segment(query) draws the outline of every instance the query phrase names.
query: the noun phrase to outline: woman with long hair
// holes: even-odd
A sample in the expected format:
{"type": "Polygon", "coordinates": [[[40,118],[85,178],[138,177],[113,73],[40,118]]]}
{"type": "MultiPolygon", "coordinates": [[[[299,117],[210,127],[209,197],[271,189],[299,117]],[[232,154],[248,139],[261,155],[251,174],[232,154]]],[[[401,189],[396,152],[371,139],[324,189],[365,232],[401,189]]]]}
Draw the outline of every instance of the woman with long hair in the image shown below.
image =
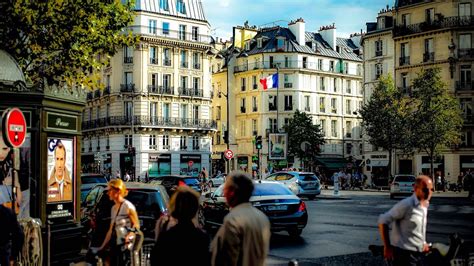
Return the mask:
{"type": "Polygon", "coordinates": [[[15,210],[18,214],[20,204],[22,200],[22,196],[17,172],[13,171],[13,161],[12,157],[14,152],[11,148],[6,145],[4,141],[2,136],[0,134],[0,204],[4,205],[12,209],[12,200],[15,195],[12,190],[12,184],[14,181],[16,190],[15,206],[15,210]]]}
{"type": "Polygon", "coordinates": [[[110,265],[124,265],[125,262],[123,257],[122,248],[127,238],[122,229],[124,227],[130,228],[138,230],[140,226],[135,206],[129,201],[124,198],[129,194],[124,183],[121,179],[115,179],[108,182],[108,197],[115,203],[111,210],[111,221],[109,229],[105,238],[99,250],[104,250],[108,245],[110,248],[110,265]]]}

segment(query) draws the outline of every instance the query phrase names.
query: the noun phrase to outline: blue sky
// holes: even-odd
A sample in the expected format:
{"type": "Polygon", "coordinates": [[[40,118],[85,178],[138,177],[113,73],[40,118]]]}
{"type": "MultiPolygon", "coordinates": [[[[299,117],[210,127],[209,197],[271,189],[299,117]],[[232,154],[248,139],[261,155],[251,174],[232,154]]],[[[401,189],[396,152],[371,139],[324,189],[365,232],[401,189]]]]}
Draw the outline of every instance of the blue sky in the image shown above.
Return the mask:
{"type": "Polygon", "coordinates": [[[394,0],[202,0],[204,7],[204,11],[208,21],[211,25],[212,32],[212,36],[228,39],[232,36],[232,26],[243,25],[247,19],[250,25],[254,25],[261,26],[265,24],[272,25],[272,22],[279,21],[277,24],[285,27],[289,21],[302,17],[306,23],[306,31],[317,32],[321,26],[335,23],[338,37],[349,37],[350,33],[360,32],[361,29],[366,30],[366,22],[375,21],[378,12],[388,4],[390,7],[394,5],[394,0]]]}

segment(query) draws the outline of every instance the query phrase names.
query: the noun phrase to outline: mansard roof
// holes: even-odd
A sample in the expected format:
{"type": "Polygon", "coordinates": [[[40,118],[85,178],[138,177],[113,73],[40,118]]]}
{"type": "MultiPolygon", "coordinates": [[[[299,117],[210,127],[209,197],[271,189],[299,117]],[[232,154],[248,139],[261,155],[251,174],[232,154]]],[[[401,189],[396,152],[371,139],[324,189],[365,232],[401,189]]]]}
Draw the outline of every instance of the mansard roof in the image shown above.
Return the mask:
{"type": "Polygon", "coordinates": [[[318,55],[356,61],[362,61],[362,59],[355,51],[360,49],[360,44],[355,44],[351,39],[341,38],[336,38],[336,45],[339,46],[339,52],[333,50],[330,46],[322,37],[319,33],[305,32],[305,44],[301,45],[297,43],[296,38],[292,32],[287,28],[277,26],[275,27],[261,29],[250,42],[250,50],[245,52],[249,55],[268,52],[277,52],[277,38],[284,38],[286,41],[285,46],[282,52],[294,52],[318,55]],[[261,48],[258,48],[256,40],[262,38],[262,44],[261,48]]]}
{"type": "Polygon", "coordinates": [[[182,0],[184,3],[186,12],[184,13],[178,12],[177,8],[177,4],[178,0],[136,0],[135,9],[137,11],[144,11],[177,17],[198,20],[207,22],[204,12],[204,9],[201,0],[182,0]],[[160,1],[168,1],[168,10],[164,10],[163,8],[160,8],[160,1]]]}

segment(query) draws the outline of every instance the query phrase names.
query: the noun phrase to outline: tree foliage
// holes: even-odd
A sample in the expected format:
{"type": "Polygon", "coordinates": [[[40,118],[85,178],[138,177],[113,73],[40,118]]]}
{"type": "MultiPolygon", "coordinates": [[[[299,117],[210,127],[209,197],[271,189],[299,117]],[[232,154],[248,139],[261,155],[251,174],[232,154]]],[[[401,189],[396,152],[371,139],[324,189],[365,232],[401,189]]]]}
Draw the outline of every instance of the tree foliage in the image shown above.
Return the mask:
{"type": "Polygon", "coordinates": [[[50,84],[60,84],[64,82],[92,88],[98,84],[99,72],[120,46],[136,44],[137,39],[130,33],[124,30],[133,20],[133,1],[127,1],[109,0],[105,1],[83,0],[66,1],[62,0],[39,1],[19,0],[5,0],[0,2],[0,46],[13,56],[18,62],[28,81],[35,82],[45,79],[50,84]]]}
{"type": "Polygon", "coordinates": [[[288,152],[289,154],[297,157],[301,160],[309,159],[310,160],[315,158],[320,152],[320,146],[325,143],[324,137],[319,125],[313,124],[311,116],[303,112],[297,110],[294,114],[293,118],[291,118],[288,124],[284,126],[284,130],[288,135],[288,152]],[[308,142],[309,146],[304,151],[301,147],[303,142],[308,142]]]}
{"type": "Polygon", "coordinates": [[[422,70],[413,82],[413,102],[412,100],[413,112],[411,117],[412,133],[412,145],[419,150],[427,153],[430,159],[431,165],[431,173],[433,176],[433,159],[443,149],[450,148],[451,145],[459,143],[460,139],[460,134],[463,122],[458,101],[454,96],[450,94],[445,83],[441,80],[440,69],[436,68],[422,70]]]}

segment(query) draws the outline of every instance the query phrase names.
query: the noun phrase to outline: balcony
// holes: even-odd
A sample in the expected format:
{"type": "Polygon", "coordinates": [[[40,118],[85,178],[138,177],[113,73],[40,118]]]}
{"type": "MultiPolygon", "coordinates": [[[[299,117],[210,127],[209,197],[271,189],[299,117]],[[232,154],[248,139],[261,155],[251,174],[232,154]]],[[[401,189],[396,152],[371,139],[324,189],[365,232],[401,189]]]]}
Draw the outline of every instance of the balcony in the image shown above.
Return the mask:
{"type": "MultiPolygon", "coordinates": [[[[274,61],[271,67],[270,62],[259,62],[247,63],[235,66],[234,67],[234,73],[249,71],[249,70],[268,69],[275,69],[278,64],[279,69],[304,69],[317,71],[321,72],[332,73],[342,73],[338,67],[337,69],[334,65],[331,70],[324,70],[319,67],[317,62],[310,62],[302,60],[290,60],[284,61],[274,61]]],[[[357,75],[349,74],[347,75],[357,76],[362,76],[361,70],[357,75]]]]}
{"type": "Polygon", "coordinates": [[[201,65],[199,63],[195,63],[194,65],[194,69],[196,69],[197,70],[201,68],[201,65]]]}
{"type": "Polygon", "coordinates": [[[254,90],[258,89],[258,85],[257,84],[253,84],[253,86],[252,86],[254,90]]]}
{"type": "Polygon", "coordinates": [[[293,84],[291,83],[284,83],[284,88],[292,88],[293,86],[293,84]]]}
{"type": "Polygon", "coordinates": [[[203,90],[195,88],[183,88],[181,87],[177,90],[179,90],[179,94],[180,96],[189,97],[203,97],[203,90]]]}
{"type": "Polygon", "coordinates": [[[150,64],[158,64],[158,59],[156,58],[150,58],[150,64]]]}
{"type": "Polygon", "coordinates": [[[464,82],[460,81],[456,81],[456,91],[474,91],[474,83],[471,81],[467,82],[467,81],[464,82]]]}
{"type": "Polygon", "coordinates": [[[401,66],[410,65],[410,56],[403,56],[399,58],[399,65],[401,66]]]}
{"type": "Polygon", "coordinates": [[[401,93],[405,95],[410,96],[412,95],[412,90],[411,86],[406,86],[404,87],[400,87],[398,88],[401,93]]]}
{"type": "Polygon", "coordinates": [[[87,100],[92,100],[93,98],[93,92],[88,92],[87,95],[87,100]]]}
{"type": "Polygon", "coordinates": [[[115,126],[124,127],[132,127],[132,123],[134,127],[157,127],[180,128],[192,128],[205,129],[209,130],[217,128],[217,124],[215,120],[205,119],[174,118],[167,117],[147,116],[134,116],[132,121],[132,116],[114,116],[106,118],[102,118],[89,121],[83,121],[82,126],[82,130],[94,130],[98,128],[115,126]]]}
{"type": "Polygon", "coordinates": [[[269,106],[269,111],[276,111],[277,109],[277,108],[276,104],[274,104],[270,103],[269,106]]]}
{"type": "Polygon", "coordinates": [[[474,116],[471,114],[467,114],[463,113],[462,115],[464,122],[464,126],[469,125],[471,126],[474,125],[474,116]]]}
{"type": "Polygon", "coordinates": [[[378,57],[383,55],[383,51],[381,50],[376,50],[375,53],[375,57],[378,57]]]}
{"type": "Polygon", "coordinates": [[[240,112],[242,113],[246,113],[246,108],[244,107],[240,107],[240,112]]]}
{"type": "Polygon", "coordinates": [[[177,31],[164,28],[151,27],[145,26],[140,26],[131,26],[127,29],[131,30],[133,34],[148,36],[166,38],[164,39],[185,40],[193,42],[204,43],[208,44],[211,40],[211,36],[189,32],[177,31]]]}
{"type": "Polygon", "coordinates": [[[135,92],[135,84],[129,83],[131,84],[121,84],[120,87],[120,92],[125,93],[131,93],[135,92]]]}
{"type": "Polygon", "coordinates": [[[352,134],[350,133],[346,133],[345,136],[347,138],[352,138],[352,134]]]}
{"type": "Polygon", "coordinates": [[[124,57],[124,63],[130,64],[133,63],[133,57],[124,57]]]}
{"type": "Polygon", "coordinates": [[[94,98],[100,98],[101,94],[101,91],[99,90],[95,90],[94,93],[94,98]]]}
{"type": "Polygon", "coordinates": [[[248,71],[248,66],[247,64],[245,65],[235,66],[234,68],[234,72],[236,73],[241,72],[248,71]]]}
{"type": "Polygon", "coordinates": [[[241,86],[241,91],[246,91],[246,86],[241,86]]]}
{"type": "Polygon", "coordinates": [[[188,62],[181,62],[181,68],[188,68],[188,62]]]}
{"type": "Polygon", "coordinates": [[[169,86],[162,86],[152,85],[148,85],[148,93],[153,94],[160,94],[173,95],[174,93],[174,88],[169,86]]]}
{"type": "Polygon", "coordinates": [[[394,27],[393,32],[394,37],[397,37],[421,33],[434,30],[443,29],[455,28],[462,27],[469,27],[474,25],[474,16],[466,16],[458,17],[460,16],[445,17],[439,16],[433,21],[420,23],[408,25],[398,25],[394,27]]]}
{"type": "Polygon", "coordinates": [[[309,106],[305,106],[304,111],[309,112],[310,112],[310,107],[309,106]]]}
{"type": "Polygon", "coordinates": [[[253,107],[252,110],[253,112],[257,112],[258,110],[258,108],[257,107],[253,107]]]}
{"type": "Polygon", "coordinates": [[[423,62],[434,62],[434,54],[436,53],[432,52],[425,52],[423,55],[423,62]]]}
{"type": "Polygon", "coordinates": [[[285,105],[284,107],[284,111],[292,111],[293,110],[293,106],[291,105],[285,105]]]}
{"type": "Polygon", "coordinates": [[[166,66],[171,66],[171,59],[164,59],[163,61],[163,65],[166,66]]]}
{"type": "Polygon", "coordinates": [[[472,48],[468,48],[470,49],[458,49],[458,56],[459,60],[465,60],[465,59],[469,60],[473,60],[474,58],[474,49],[472,48]]]}

